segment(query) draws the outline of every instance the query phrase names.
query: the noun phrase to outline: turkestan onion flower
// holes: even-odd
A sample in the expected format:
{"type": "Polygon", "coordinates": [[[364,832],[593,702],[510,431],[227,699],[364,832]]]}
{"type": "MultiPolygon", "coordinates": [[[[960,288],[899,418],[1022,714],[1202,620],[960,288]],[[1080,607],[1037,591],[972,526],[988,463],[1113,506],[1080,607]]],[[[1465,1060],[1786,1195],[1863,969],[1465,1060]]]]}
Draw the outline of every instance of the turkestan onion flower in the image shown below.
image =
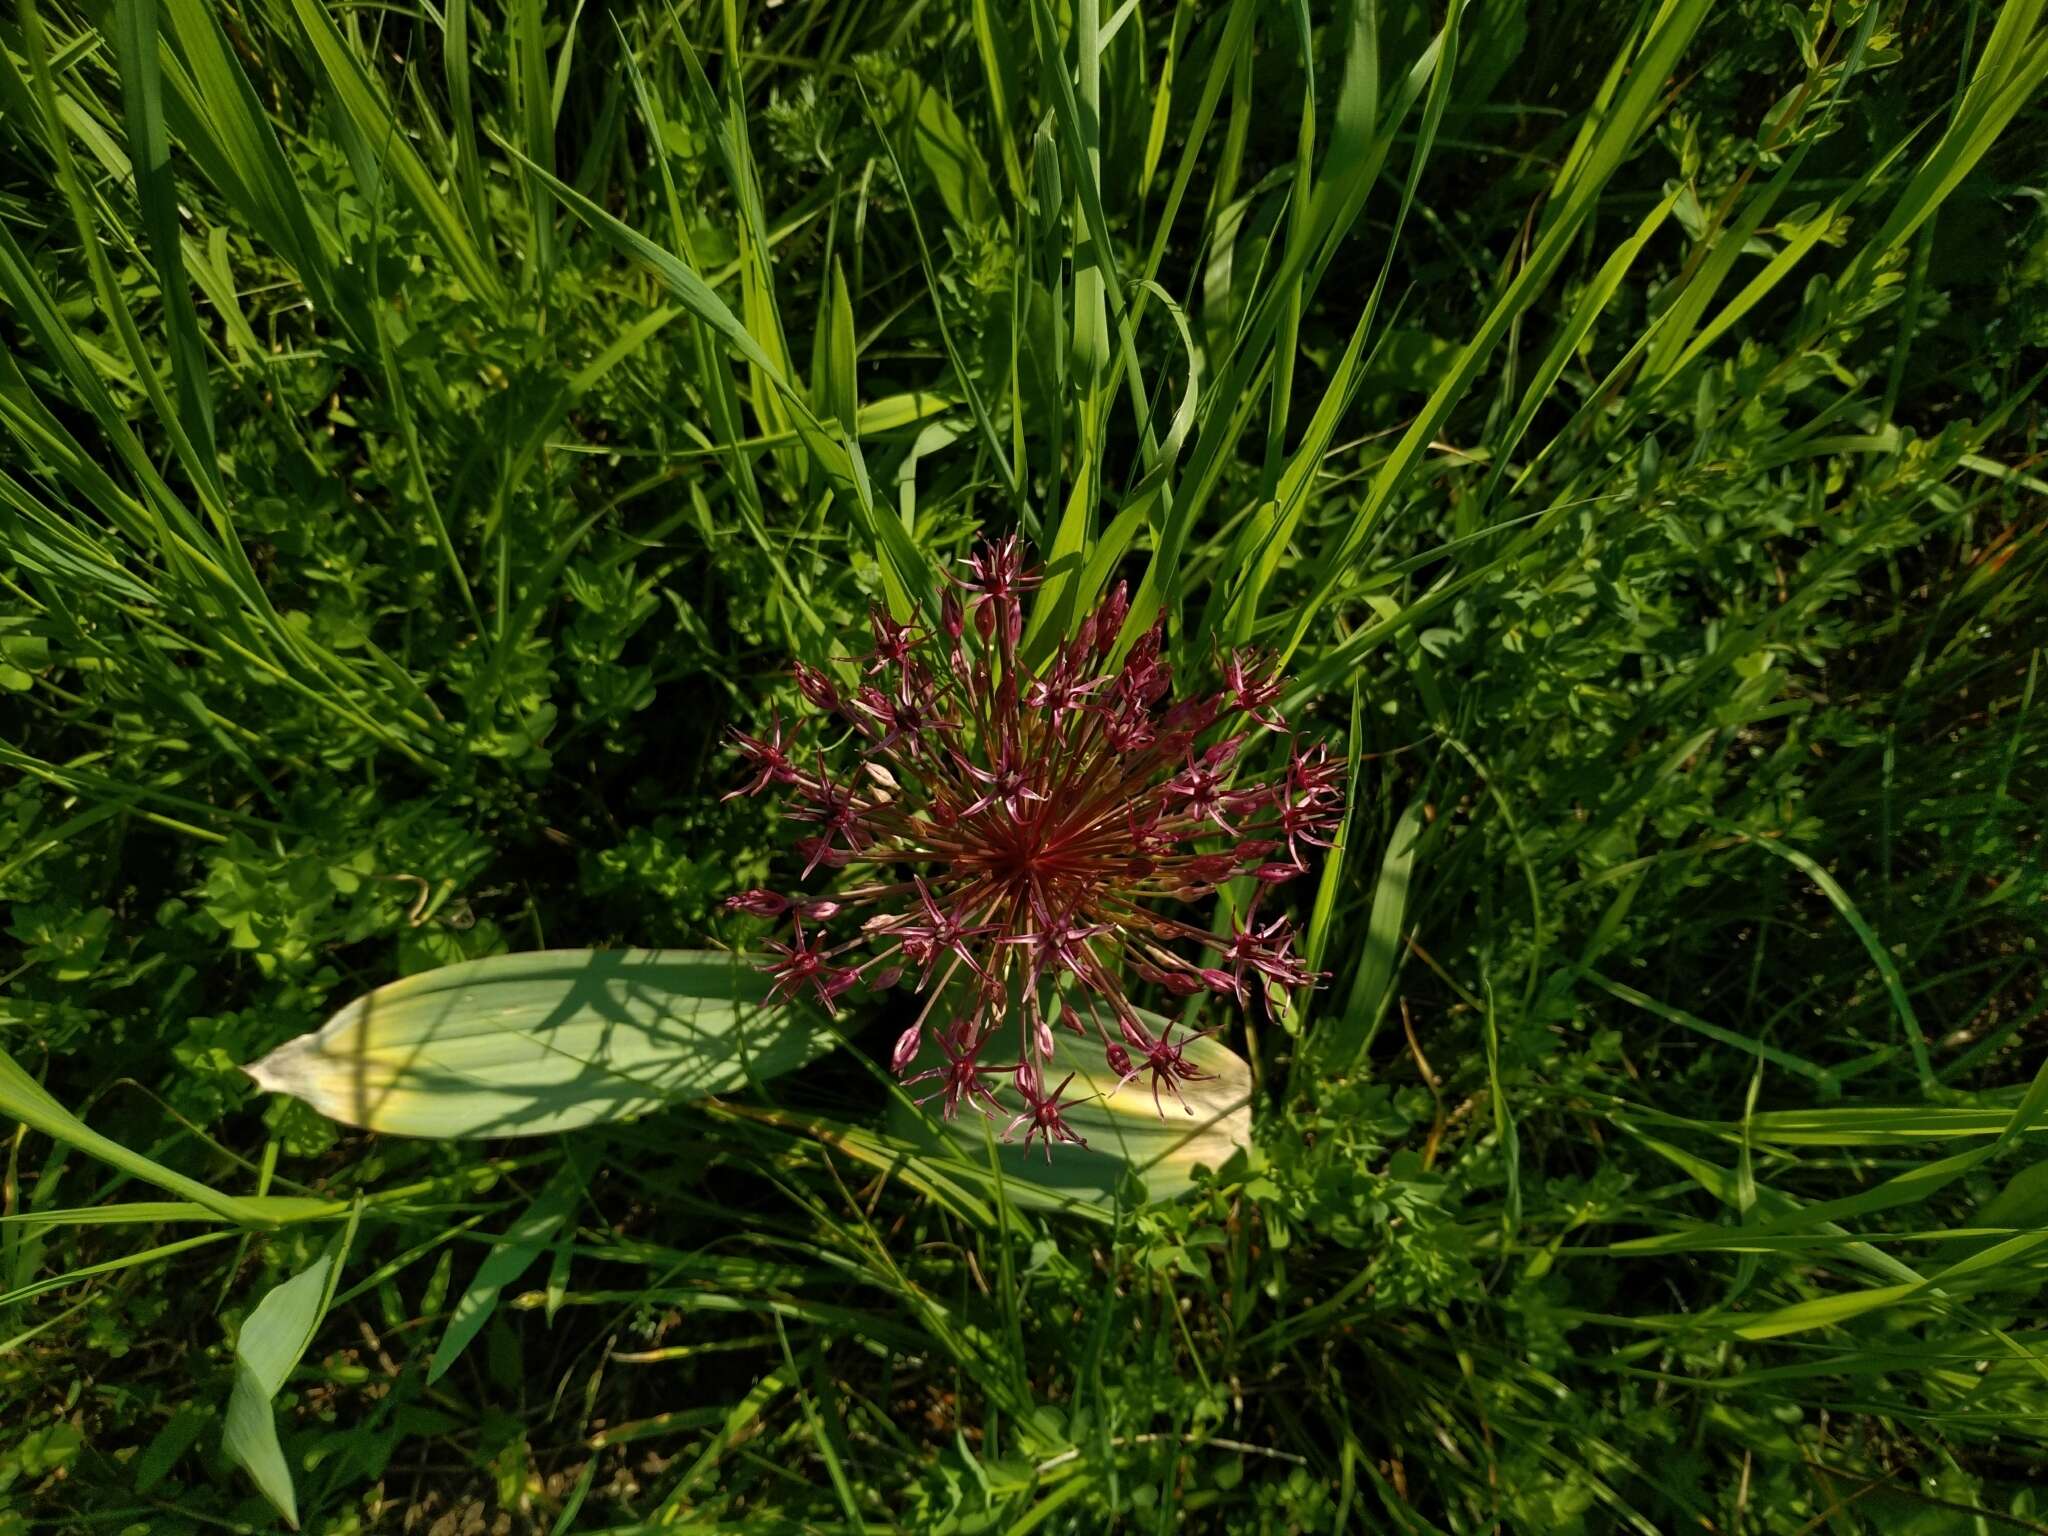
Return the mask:
{"type": "Polygon", "coordinates": [[[1021,660],[1022,596],[1039,583],[1015,538],[979,547],[944,595],[936,629],[900,623],[878,608],[870,618],[872,645],[851,688],[799,663],[799,693],[858,747],[849,765],[834,768],[823,742],[799,748],[775,720],[764,737],[733,733],[749,777],[735,795],[785,787],[806,875],[830,870],[829,888],[815,897],[751,890],[729,899],[731,909],[791,919],[787,938],[771,946],[775,996],[810,995],[830,1011],[849,989],[908,982],[926,1001],[893,1049],[892,1068],[953,1114],[1007,1112],[999,1095],[1007,1085],[1019,1104],[1005,1134],[1051,1143],[1077,1140],[1063,1118],[1065,1082],[1049,1085],[1057,1025],[1093,1041],[1120,1082],[1146,1077],[1157,1103],[1200,1075],[1169,1027],[1154,1034],[1125,992],[1133,978],[1178,999],[1205,993],[1280,1011],[1288,988],[1312,984],[1288,916],[1259,914],[1259,896],[1302,873],[1341,815],[1344,777],[1325,746],[1286,742],[1284,767],[1257,779],[1239,773],[1252,736],[1287,731],[1275,709],[1283,680],[1250,651],[1219,658],[1220,689],[1175,700],[1159,621],[1115,660],[1129,605],[1122,585],[1038,668],[1021,660]],[[1160,903],[1192,903],[1238,875],[1258,882],[1250,908],[1222,935],[1157,909],[1160,903]]]}

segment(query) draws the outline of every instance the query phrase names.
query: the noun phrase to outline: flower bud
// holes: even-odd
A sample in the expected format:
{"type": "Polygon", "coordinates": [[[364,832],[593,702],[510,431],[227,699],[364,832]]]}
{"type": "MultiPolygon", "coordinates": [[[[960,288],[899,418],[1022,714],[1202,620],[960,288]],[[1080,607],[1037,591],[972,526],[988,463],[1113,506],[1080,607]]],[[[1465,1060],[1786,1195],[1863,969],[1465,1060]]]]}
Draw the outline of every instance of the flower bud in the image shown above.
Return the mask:
{"type": "Polygon", "coordinates": [[[1055,1042],[1049,1025],[1042,1016],[1036,1020],[1033,1037],[1033,1048],[1039,1058],[1044,1061],[1051,1061],[1055,1051],[1055,1042]]]}
{"type": "Polygon", "coordinates": [[[1198,856],[1187,861],[1182,867],[1182,878],[1193,886],[1214,885],[1230,878],[1236,869],[1237,861],[1233,854],[1218,853],[1198,856]]]}
{"type": "Polygon", "coordinates": [[[1095,622],[1095,635],[1098,654],[1106,655],[1114,648],[1128,613],[1128,584],[1120,581],[1099,608],[1095,622]]]}
{"type": "Polygon", "coordinates": [[[1245,740],[1245,736],[1241,734],[1222,741],[1207,749],[1203,754],[1202,763],[1205,768],[1212,770],[1219,769],[1234,760],[1245,740]]]}
{"type": "Polygon", "coordinates": [[[832,712],[841,709],[841,699],[835,686],[823,672],[798,660],[794,665],[794,673],[800,692],[807,702],[820,711],[832,712]]]}

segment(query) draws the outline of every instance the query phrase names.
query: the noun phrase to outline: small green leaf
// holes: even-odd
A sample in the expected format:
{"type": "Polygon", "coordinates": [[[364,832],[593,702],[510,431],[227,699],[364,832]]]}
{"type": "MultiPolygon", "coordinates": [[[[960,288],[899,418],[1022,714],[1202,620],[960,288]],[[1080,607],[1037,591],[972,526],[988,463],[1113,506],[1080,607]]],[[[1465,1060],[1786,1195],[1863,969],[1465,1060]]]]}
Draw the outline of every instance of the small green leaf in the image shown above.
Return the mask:
{"type": "Polygon", "coordinates": [[[907,66],[898,66],[892,74],[885,74],[886,66],[876,65],[880,86],[892,110],[889,125],[922,162],[955,225],[968,230],[1001,217],[989,172],[973,139],[947,99],[907,66]]]}

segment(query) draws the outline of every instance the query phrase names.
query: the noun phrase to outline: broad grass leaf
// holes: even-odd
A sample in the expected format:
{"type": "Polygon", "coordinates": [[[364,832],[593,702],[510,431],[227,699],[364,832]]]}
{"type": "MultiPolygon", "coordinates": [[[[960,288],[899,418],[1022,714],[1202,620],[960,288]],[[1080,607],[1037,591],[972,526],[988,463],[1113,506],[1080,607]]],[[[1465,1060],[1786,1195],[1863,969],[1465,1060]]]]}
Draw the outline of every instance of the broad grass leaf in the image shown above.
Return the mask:
{"type": "Polygon", "coordinates": [[[308,1269],[271,1289],[244,1321],[236,1340],[234,1381],[226,1412],[222,1447],[228,1458],[245,1469],[262,1494],[293,1529],[298,1529],[298,1514],[291,1472],[278,1439],[272,1401],[309,1345],[320,1320],[330,1304],[341,1265],[353,1235],[353,1222],[308,1269]]]}
{"type": "Polygon", "coordinates": [[[786,1072],[819,1055],[832,1040],[803,1009],[765,1003],[767,979],[743,958],[717,952],[559,950],[490,957],[395,981],[346,1005],[317,1032],[290,1041],[245,1070],[264,1088],[297,1096],[333,1119],[383,1132],[439,1138],[544,1135],[641,1114],[673,1102],[724,1092],[786,1072]]]}

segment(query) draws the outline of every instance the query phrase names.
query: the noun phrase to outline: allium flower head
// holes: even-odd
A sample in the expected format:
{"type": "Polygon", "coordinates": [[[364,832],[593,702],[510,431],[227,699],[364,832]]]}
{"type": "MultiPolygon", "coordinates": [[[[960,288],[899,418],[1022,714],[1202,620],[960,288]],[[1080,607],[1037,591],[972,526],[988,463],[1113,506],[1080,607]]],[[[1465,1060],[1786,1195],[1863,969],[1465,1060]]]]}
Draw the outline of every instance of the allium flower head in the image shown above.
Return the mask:
{"type": "Polygon", "coordinates": [[[1285,732],[1278,671],[1249,650],[1217,658],[1218,689],[1177,699],[1158,621],[1114,661],[1129,608],[1123,585],[1038,667],[1022,661],[1023,599],[1041,580],[1013,537],[978,548],[943,597],[936,627],[899,623],[878,610],[851,690],[799,663],[796,680],[804,700],[858,744],[858,760],[834,772],[821,745],[802,751],[774,723],[765,739],[733,733],[749,777],[736,793],[785,790],[807,879],[822,868],[836,886],[822,898],[749,891],[728,900],[733,910],[792,919],[789,939],[771,946],[775,996],[810,995],[829,1010],[850,988],[907,982],[927,998],[921,1015],[897,1040],[890,1065],[908,1083],[928,1083],[949,1117],[965,1105],[994,1114],[1006,1088],[1020,1105],[1007,1130],[1044,1143],[1078,1140],[1064,1120],[1066,1080],[1048,1090],[1056,1026],[1093,1039],[1119,1083],[1145,1077],[1159,1106],[1202,1075],[1165,1032],[1155,1037],[1124,991],[1131,978],[1183,999],[1204,992],[1279,1011],[1288,989],[1316,981],[1296,953],[1290,918],[1249,910],[1223,935],[1158,910],[1159,904],[1196,901],[1238,875],[1255,877],[1260,893],[1305,871],[1308,848],[1325,847],[1344,807],[1343,771],[1324,747],[1289,742],[1286,764],[1268,778],[1247,777],[1241,765],[1260,732],[1285,732]],[[943,1028],[929,1021],[947,997],[943,1028]]]}

